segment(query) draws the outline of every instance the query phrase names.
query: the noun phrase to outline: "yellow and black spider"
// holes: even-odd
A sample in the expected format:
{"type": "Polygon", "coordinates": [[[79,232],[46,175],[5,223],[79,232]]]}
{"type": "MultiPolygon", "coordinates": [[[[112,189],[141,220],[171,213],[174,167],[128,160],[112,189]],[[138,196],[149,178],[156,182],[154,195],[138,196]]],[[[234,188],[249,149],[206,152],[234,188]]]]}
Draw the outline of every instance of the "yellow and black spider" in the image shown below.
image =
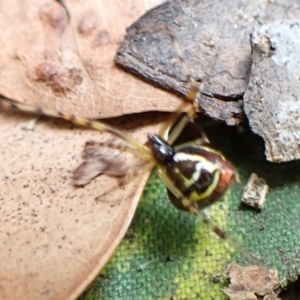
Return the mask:
{"type": "Polygon", "coordinates": [[[203,211],[203,209],[215,203],[238,178],[236,171],[229,161],[219,152],[211,148],[205,143],[201,137],[195,141],[190,142],[183,144],[174,146],[175,141],[189,122],[193,121],[196,115],[196,99],[199,92],[199,86],[190,75],[181,55],[175,40],[173,32],[165,25],[165,29],[173,42],[178,56],[189,84],[189,91],[186,96],[187,101],[182,103],[178,108],[173,117],[163,125],[158,134],[149,134],[148,141],[145,145],[140,143],[124,132],[103,122],[90,120],[82,118],[59,111],[32,106],[0,98],[0,108],[10,110],[16,110],[59,118],[70,121],[76,125],[91,128],[103,132],[108,132],[125,142],[125,145],[115,145],[104,143],[100,146],[114,147],[122,152],[129,152],[140,158],[144,161],[142,168],[135,173],[140,173],[149,169],[156,168],[158,175],[167,188],[170,200],[177,208],[188,211],[195,215],[205,223],[214,232],[222,239],[227,239],[226,233],[211,223],[209,219],[203,211]],[[189,103],[193,103],[193,108],[179,116],[186,108],[189,103]],[[169,129],[175,124],[172,130],[169,129]]]}

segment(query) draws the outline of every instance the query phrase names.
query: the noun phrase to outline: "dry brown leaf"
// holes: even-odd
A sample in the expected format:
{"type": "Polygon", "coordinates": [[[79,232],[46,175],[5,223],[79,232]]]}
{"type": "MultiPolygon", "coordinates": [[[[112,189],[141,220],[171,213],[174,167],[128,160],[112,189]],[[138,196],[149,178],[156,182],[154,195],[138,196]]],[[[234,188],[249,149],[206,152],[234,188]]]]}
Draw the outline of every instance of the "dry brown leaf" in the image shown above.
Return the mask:
{"type": "MultiPolygon", "coordinates": [[[[0,140],[1,144],[0,165],[0,237],[1,241],[0,299],[20,299],[41,300],[75,299],[94,278],[107,261],[123,237],[129,225],[147,178],[148,174],[136,178],[123,188],[118,188],[118,179],[105,176],[100,176],[83,188],[75,188],[72,184],[72,172],[81,162],[81,152],[86,141],[112,139],[109,135],[89,130],[75,128],[67,122],[42,118],[35,122],[22,114],[0,112],[0,140]]],[[[15,100],[50,108],[57,108],[82,116],[96,117],[127,113],[136,110],[143,110],[142,101],[149,100],[146,107],[154,109],[158,99],[174,99],[165,92],[151,93],[156,90],[113,66],[113,57],[126,27],[159,0],[110,2],[104,1],[64,1],[72,21],[58,2],[47,0],[37,1],[1,1],[0,23],[2,28],[0,35],[1,66],[0,93],[15,100]]],[[[137,129],[129,131],[133,136],[143,142],[149,132],[156,132],[159,121],[158,117],[151,119],[142,114],[137,121],[135,117],[121,118],[117,124],[123,129],[127,123],[137,129]]],[[[130,166],[137,160],[129,154],[123,157],[130,166]]],[[[170,105],[162,100],[163,106],[166,110],[170,105]]]]}
{"type": "MultiPolygon", "coordinates": [[[[118,179],[102,175],[83,188],[75,188],[72,184],[72,172],[81,161],[81,152],[86,140],[101,140],[110,136],[95,131],[79,129],[68,123],[63,121],[44,118],[38,121],[33,131],[26,131],[22,128],[29,119],[25,115],[0,113],[1,125],[0,129],[1,145],[0,176],[1,180],[0,213],[1,264],[0,273],[0,299],[75,299],[97,274],[104,265],[125,234],[133,215],[148,174],[135,178],[123,188],[118,188],[118,179]]],[[[140,124],[145,123],[144,116],[139,116],[139,119],[130,118],[122,119],[117,124],[125,128],[127,122],[137,128],[129,133],[141,141],[144,141],[147,133],[156,131],[157,117],[147,121],[142,129],[140,124]]],[[[131,166],[138,160],[130,154],[125,154],[126,164],[131,166]]]]}
{"type": "Polygon", "coordinates": [[[14,0],[10,1],[0,0],[1,9],[0,20],[1,29],[0,34],[0,94],[14,100],[50,108],[55,108],[84,117],[97,118],[116,116],[137,112],[153,110],[169,111],[176,108],[180,100],[179,98],[145,83],[115,66],[113,60],[117,49],[125,34],[125,29],[148,9],[162,2],[162,0],[132,1],[100,1],[92,0],[80,1],[64,0],[65,8],[56,0],[43,0],[38,2],[31,0],[14,0]]]}

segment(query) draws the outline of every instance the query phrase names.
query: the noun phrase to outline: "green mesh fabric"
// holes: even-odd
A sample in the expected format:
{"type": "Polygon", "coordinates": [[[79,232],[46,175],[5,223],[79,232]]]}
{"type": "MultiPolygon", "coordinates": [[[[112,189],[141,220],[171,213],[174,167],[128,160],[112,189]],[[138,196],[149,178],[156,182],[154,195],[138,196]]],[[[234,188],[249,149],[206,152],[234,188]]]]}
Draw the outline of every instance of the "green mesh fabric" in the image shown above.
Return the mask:
{"type": "MultiPolygon", "coordinates": [[[[248,264],[243,257],[209,231],[207,227],[193,216],[175,209],[167,200],[165,188],[154,173],[151,177],[146,187],[132,224],[126,236],[109,263],[89,289],[81,296],[80,300],[114,300],[133,299],[137,300],[168,299],[210,299],[219,300],[228,299],[221,290],[228,283],[225,271],[229,263],[234,261],[243,264],[248,264]]],[[[256,151],[262,147],[261,141],[248,134],[238,135],[230,129],[227,137],[217,138],[214,143],[215,147],[222,150],[238,169],[241,177],[241,183],[233,186],[222,202],[212,206],[208,211],[210,217],[248,252],[261,258],[266,266],[278,269],[280,278],[291,279],[300,273],[300,171],[300,162],[284,164],[270,164],[256,151]],[[252,172],[256,173],[267,181],[270,190],[265,207],[260,213],[240,205],[242,190],[252,172]]]]}

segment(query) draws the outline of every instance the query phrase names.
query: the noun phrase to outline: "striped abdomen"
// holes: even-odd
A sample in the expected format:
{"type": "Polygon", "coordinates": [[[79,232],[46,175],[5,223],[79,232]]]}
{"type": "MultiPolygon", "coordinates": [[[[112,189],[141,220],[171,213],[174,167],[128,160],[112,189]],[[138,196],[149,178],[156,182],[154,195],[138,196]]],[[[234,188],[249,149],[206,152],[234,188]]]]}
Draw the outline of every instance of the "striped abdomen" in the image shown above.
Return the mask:
{"type": "MultiPolygon", "coordinates": [[[[174,153],[173,160],[166,167],[166,172],[178,190],[180,190],[184,197],[196,204],[199,209],[203,209],[213,203],[224,194],[229,187],[236,179],[236,173],[232,165],[219,153],[207,147],[195,145],[183,147],[174,153]]],[[[171,195],[170,199],[175,206],[182,209],[187,209],[181,204],[181,200],[171,195]]]]}

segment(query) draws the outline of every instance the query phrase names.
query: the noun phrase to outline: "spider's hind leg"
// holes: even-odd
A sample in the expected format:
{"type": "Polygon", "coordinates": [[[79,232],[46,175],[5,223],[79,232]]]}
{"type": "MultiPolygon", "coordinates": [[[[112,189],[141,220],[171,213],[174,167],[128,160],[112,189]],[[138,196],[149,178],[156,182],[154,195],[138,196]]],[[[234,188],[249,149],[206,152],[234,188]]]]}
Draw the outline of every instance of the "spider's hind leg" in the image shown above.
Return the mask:
{"type": "Polygon", "coordinates": [[[194,215],[205,224],[206,224],[208,228],[218,236],[218,237],[226,242],[237,251],[250,262],[255,265],[261,265],[261,262],[256,258],[250,254],[236,241],[228,236],[226,232],[221,229],[213,223],[205,212],[197,207],[197,203],[192,201],[182,194],[182,192],[178,190],[174,184],[161,168],[159,168],[157,173],[166,186],[169,192],[177,199],[178,203],[181,203],[181,209],[187,210],[194,215]]]}

